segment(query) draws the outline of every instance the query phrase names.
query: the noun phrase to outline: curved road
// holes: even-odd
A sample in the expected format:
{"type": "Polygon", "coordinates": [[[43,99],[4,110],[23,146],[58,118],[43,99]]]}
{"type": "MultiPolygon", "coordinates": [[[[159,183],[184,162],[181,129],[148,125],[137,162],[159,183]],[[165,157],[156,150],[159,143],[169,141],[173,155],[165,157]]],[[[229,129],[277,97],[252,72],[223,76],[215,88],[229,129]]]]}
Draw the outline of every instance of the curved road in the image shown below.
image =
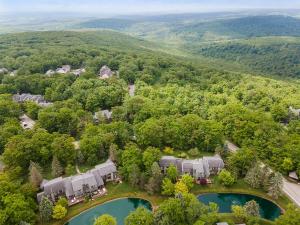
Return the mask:
{"type": "Polygon", "coordinates": [[[300,207],[300,184],[293,183],[289,181],[286,179],[284,179],[283,182],[283,192],[300,207]]]}

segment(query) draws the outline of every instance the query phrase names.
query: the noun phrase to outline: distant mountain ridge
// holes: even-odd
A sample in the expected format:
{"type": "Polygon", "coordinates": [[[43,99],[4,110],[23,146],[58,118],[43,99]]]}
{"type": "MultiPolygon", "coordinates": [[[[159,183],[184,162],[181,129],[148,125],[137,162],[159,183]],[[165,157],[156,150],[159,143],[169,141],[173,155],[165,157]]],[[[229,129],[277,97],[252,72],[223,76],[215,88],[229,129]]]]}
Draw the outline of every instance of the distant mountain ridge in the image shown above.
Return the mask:
{"type": "Polygon", "coordinates": [[[204,15],[200,16],[182,16],[178,18],[170,16],[146,17],[127,19],[116,18],[108,19],[97,19],[84,22],[77,25],[77,27],[83,28],[104,29],[109,29],[133,33],[143,31],[142,36],[147,37],[152,31],[151,27],[159,25],[161,27],[172,35],[180,36],[183,40],[187,39],[187,41],[194,40],[200,41],[206,33],[212,33],[218,36],[226,36],[232,38],[257,37],[268,36],[300,36],[300,19],[288,16],[279,15],[257,16],[245,16],[238,18],[219,19],[212,21],[203,21],[204,18],[213,18],[204,15]],[[147,31],[147,25],[149,28],[147,31]]]}

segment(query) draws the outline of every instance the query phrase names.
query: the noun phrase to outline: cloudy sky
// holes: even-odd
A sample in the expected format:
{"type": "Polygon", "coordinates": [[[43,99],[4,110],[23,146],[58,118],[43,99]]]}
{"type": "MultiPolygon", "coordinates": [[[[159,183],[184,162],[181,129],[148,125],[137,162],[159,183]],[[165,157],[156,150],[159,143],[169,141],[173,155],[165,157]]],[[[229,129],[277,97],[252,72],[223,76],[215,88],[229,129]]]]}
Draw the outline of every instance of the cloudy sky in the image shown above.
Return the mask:
{"type": "Polygon", "coordinates": [[[0,0],[0,12],[54,12],[71,13],[75,12],[88,13],[107,14],[111,13],[116,14],[145,13],[177,12],[193,12],[214,11],[238,9],[261,8],[284,9],[288,8],[291,9],[300,8],[300,0],[0,0]]]}

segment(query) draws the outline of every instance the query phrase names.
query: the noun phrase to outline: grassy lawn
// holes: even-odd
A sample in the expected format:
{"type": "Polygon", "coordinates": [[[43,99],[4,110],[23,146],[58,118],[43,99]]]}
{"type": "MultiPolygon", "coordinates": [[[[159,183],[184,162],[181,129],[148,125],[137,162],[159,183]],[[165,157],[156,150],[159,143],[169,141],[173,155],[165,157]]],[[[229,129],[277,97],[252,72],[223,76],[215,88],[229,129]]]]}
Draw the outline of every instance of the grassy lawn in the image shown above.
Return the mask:
{"type": "MultiPolygon", "coordinates": [[[[108,194],[93,201],[90,201],[78,204],[69,208],[66,218],[60,221],[52,221],[46,225],[62,225],[72,218],[85,210],[93,207],[108,201],[119,198],[130,197],[142,198],[147,200],[151,202],[152,206],[155,208],[167,198],[159,195],[149,195],[145,192],[131,187],[126,183],[119,184],[115,184],[110,183],[106,187],[108,190],[108,194]]],[[[228,193],[226,192],[234,193],[238,193],[251,194],[259,196],[267,199],[272,201],[276,203],[284,210],[290,201],[287,197],[283,196],[276,201],[270,198],[263,190],[250,188],[246,183],[242,180],[237,181],[232,187],[228,188],[221,186],[218,181],[215,177],[213,184],[203,186],[201,185],[195,185],[192,191],[193,194],[198,195],[204,193],[210,193],[214,192],[219,193],[228,193]]],[[[220,217],[226,221],[226,219],[230,219],[230,221],[236,221],[232,214],[228,213],[229,214],[221,214],[220,217]]],[[[262,219],[260,224],[265,225],[269,225],[273,224],[273,222],[262,219]]],[[[42,225],[42,223],[39,224],[42,225]]]]}
{"type": "MultiPolygon", "coordinates": [[[[133,197],[145,199],[151,202],[152,206],[155,207],[159,205],[162,201],[166,199],[165,197],[157,195],[149,195],[145,192],[140,191],[131,187],[127,184],[125,183],[121,183],[123,184],[110,184],[106,185],[107,191],[108,189],[108,194],[93,201],[90,201],[78,204],[69,208],[67,216],[63,220],[59,221],[53,221],[47,224],[48,225],[62,225],[72,218],[85,210],[114,199],[128,197],[133,197]]],[[[38,223],[41,225],[45,225],[45,223],[38,223]]]]}
{"type": "MultiPolygon", "coordinates": [[[[236,224],[242,224],[242,222],[236,219],[233,215],[234,214],[228,213],[221,213],[223,214],[219,214],[219,220],[222,221],[226,221],[230,224],[229,222],[231,221],[235,223],[236,224]]],[[[274,225],[274,222],[272,221],[266,220],[261,218],[259,221],[259,225],[274,225]]]]}

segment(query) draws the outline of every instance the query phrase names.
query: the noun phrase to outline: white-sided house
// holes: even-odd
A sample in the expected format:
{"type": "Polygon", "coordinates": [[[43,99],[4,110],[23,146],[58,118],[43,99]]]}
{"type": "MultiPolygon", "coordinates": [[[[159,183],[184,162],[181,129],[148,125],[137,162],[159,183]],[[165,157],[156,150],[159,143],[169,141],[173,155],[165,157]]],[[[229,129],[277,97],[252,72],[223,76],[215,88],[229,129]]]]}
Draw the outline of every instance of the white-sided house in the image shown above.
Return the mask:
{"type": "Polygon", "coordinates": [[[188,160],[174,157],[175,156],[163,156],[160,161],[159,164],[163,172],[166,172],[167,168],[171,165],[175,165],[177,169],[180,174],[189,174],[195,178],[196,179],[206,178],[210,176],[212,174],[216,174],[220,172],[224,167],[224,163],[222,159],[222,158],[217,155],[216,156],[210,157],[205,157],[197,159],[192,160],[188,160]]]}
{"type": "Polygon", "coordinates": [[[65,196],[68,200],[72,201],[75,198],[81,197],[88,193],[92,193],[98,191],[104,187],[104,182],[115,180],[117,177],[117,170],[115,165],[112,161],[108,160],[105,163],[98,165],[93,169],[86,172],[86,173],[64,178],[60,177],[49,181],[44,180],[40,187],[44,191],[37,194],[37,198],[40,203],[43,196],[47,197],[54,202],[61,196],[65,196]]]}

